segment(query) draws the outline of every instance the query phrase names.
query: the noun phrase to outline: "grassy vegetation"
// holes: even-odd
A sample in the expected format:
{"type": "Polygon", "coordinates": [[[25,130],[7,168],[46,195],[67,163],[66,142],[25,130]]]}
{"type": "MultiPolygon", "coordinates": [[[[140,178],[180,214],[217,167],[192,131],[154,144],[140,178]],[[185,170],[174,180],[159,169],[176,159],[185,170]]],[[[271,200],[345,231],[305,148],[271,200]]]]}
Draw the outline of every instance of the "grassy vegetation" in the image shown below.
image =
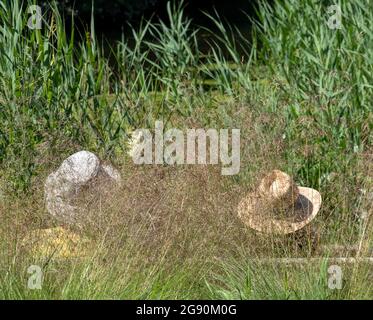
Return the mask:
{"type": "Polygon", "coordinates": [[[343,286],[341,290],[330,290],[327,285],[330,252],[321,252],[320,246],[339,244],[358,244],[357,251],[346,256],[360,257],[367,255],[373,244],[371,221],[373,194],[373,2],[361,0],[338,1],[342,14],[342,29],[328,28],[328,4],[314,0],[289,0],[272,4],[259,0],[257,19],[253,21],[252,37],[248,39],[237,29],[222,22],[218,15],[206,16],[217,26],[215,31],[197,29],[183,13],[183,5],[168,4],[169,21],[144,21],[138,29],[133,29],[132,39],[123,38],[106,54],[96,38],[93,18],[91,28],[83,34],[65,32],[64,21],[55,6],[45,12],[42,30],[28,30],[26,4],[0,1],[0,298],[87,299],[109,298],[180,299],[220,298],[243,299],[369,299],[373,298],[372,265],[361,263],[343,266],[343,286]],[[103,203],[91,209],[94,222],[82,230],[73,230],[90,238],[95,245],[84,258],[62,260],[32,255],[20,245],[26,231],[55,225],[44,208],[43,185],[46,176],[70,154],[81,149],[93,151],[103,159],[112,161],[123,172],[124,186],[103,203]],[[154,120],[162,120],[170,127],[241,128],[241,170],[237,176],[221,177],[218,166],[135,166],[126,153],[129,135],[135,128],[154,127],[154,120]],[[278,237],[260,235],[246,228],[237,217],[236,208],[241,197],[254,188],[263,173],[276,168],[291,173],[298,184],[315,188],[323,195],[323,206],[311,227],[294,235],[278,237]],[[261,265],[254,259],[262,257],[324,257],[319,262],[293,266],[261,265]],[[45,277],[41,291],[27,289],[27,267],[34,264],[42,265],[45,277]],[[200,32],[210,33],[207,52],[200,49],[200,32]],[[317,248],[313,244],[315,234],[319,237],[317,248]]]}

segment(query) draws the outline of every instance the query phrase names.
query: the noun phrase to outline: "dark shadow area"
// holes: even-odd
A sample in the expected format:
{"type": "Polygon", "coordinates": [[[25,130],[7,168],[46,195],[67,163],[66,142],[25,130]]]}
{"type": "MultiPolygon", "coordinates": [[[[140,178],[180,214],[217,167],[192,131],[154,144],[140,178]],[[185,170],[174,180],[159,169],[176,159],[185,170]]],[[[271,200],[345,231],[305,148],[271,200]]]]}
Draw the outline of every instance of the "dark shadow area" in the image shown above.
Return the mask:
{"type": "MultiPolygon", "coordinates": [[[[129,24],[136,28],[140,23],[142,19],[148,20],[153,17],[156,20],[161,19],[167,23],[167,0],[94,0],[94,14],[96,30],[99,35],[113,40],[119,38],[122,31],[126,34],[129,30],[129,24]]],[[[184,4],[186,16],[192,19],[194,24],[212,29],[214,28],[213,23],[206,16],[203,12],[213,15],[215,15],[215,10],[224,22],[237,26],[245,31],[250,26],[247,16],[254,17],[255,13],[254,7],[257,1],[243,0],[220,1],[216,0],[185,0],[184,4]]],[[[83,1],[59,0],[57,2],[60,9],[64,12],[67,24],[68,25],[73,12],[79,29],[89,29],[91,17],[92,1],[90,0],[83,1]]],[[[172,1],[170,2],[179,3],[179,1],[172,1]]]]}

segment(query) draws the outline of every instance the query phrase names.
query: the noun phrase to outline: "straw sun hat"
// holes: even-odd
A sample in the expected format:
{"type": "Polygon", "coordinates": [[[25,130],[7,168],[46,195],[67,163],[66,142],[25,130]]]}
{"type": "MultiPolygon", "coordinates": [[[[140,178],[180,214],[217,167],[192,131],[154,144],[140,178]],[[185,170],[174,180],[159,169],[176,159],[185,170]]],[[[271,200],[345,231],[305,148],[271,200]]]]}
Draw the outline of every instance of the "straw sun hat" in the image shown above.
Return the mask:
{"type": "Polygon", "coordinates": [[[239,203],[238,210],[238,215],[247,226],[263,233],[286,234],[294,232],[304,227],[314,219],[320,208],[321,204],[321,196],[318,191],[310,188],[297,186],[289,175],[278,170],[273,170],[261,180],[259,187],[255,192],[249,194],[239,203]]]}

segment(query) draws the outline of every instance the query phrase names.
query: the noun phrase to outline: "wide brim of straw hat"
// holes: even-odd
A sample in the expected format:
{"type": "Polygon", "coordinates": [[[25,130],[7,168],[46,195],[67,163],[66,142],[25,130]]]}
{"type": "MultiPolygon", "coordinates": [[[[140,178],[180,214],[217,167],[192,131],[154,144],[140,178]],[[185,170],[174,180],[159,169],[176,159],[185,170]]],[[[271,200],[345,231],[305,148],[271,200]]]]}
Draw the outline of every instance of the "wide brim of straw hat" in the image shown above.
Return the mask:
{"type": "Polygon", "coordinates": [[[298,187],[299,191],[299,195],[292,206],[287,210],[291,210],[287,216],[287,218],[275,218],[274,216],[263,213],[263,200],[255,193],[251,193],[241,201],[238,207],[238,215],[245,224],[249,227],[263,233],[280,234],[285,234],[292,233],[304,227],[312,221],[320,210],[322,200],[320,193],[314,189],[306,187],[298,187]]]}

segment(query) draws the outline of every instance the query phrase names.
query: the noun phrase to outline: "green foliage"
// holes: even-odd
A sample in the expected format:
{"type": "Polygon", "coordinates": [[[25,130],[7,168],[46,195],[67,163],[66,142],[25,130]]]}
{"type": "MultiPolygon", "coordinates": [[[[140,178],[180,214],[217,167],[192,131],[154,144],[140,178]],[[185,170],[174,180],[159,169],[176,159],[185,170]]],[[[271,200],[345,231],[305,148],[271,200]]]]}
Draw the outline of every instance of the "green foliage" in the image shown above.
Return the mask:
{"type": "MultiPolygon", "coordinates": [[[[259,19],[256,23],[260,41],[263,47],[260,54],[267,62],[277,76],[282,78],[281,88],[286,94],[289,105],[287,110],[289,125],[286,131],[287,141],[299,140],[299,132],[308,131],[305,135],[315,146],[313,150],[313,160],[308,159],[313,178],[319,171],[319,178],[310,181],[300,170],[302,177],[316,187],[322,184],[331,172],[338,170],[339,162],[334,160],[340,154],[344,154],[348,159],[353,152],[363,151],[372,144],[372,135],[373,123],[372,119],[373,83],[373,40],[372,36],[373,2],[359,1],[338,1],[342,13],[340,29],[333,29],[328,26],[328,20],[332,18],[332,13],[326,12],[329,5],[321,1],[312,0],[302,1],[291,0],[283,2],[276,2],[273,7],[266,2],[261,2],[258,11],[259,19]]],[[[296,153],[297,160],[289,154],[289,161],[306,160],[296,153]]],[[[302,144],[308,143],[303,139],[302,144]]]]}
{"type": "MultiPolygon", "coordinates": [[[[56,162],[77,149],[88,149],[114,161],[123,161],[129,132],[138,127],[153,126],[155,120],[162,119],[174,125],[183,126],[197,120],[205,125],[239,126],[243,133],[250,132],[267,140],[250,141],[242,150],[249,160],[269,149],[267,139],[280,147],[276,153],[265,154],[259,163],[247,163],[238,177],[232,177],[232,184],[252,182],[269,156],[273,156],[275,165],[293,174],[298,183],[320,189],[323,199],[320,227],[329,231],[324,237],[331,242],[361,239],[361,219],[357,217],[361,209],[358,187],[370,188],[366,163],[358,168],[360,157],[372,149],[373,135],[372,103],[373,99],[373,2],[358,0],[338,1],[342,11],[342,29],[328,28],[327,4],[316,0],[289,0],[270,3],[261,0],[258,9],[258,20],[254,21],[251,38],[247,39],[237,28],[224,24],[217,14],[207,16],[216,27],[216,31],[194,28],[184,13],[183,4],[167,4],[167,21],[143,21],[138,29],[132,29],[132,39],[123,38],[110,49],[109,58],[96,38],[93,16],[91,26],[80,39],[74,30],[67,36],[65,23],[56,4],[45,14],[41,31],[27,29],[26,3],[0,0],[0,161],[1,183],[6,185],[8,194],[19,195],[41,187],[34,182],[56,162]],[[201,50],[199,40],[201,33],[208,33],[207,49],[201,50]],[[240,119],[243,107],[253,116],[248,119],[240,119]]],[[[113,270],[113,265],[96,268],[97,264],[80,264],[63,274],[63,279],[50,278],[46,290],[38,293],[26,291],[20,271],[11,269],[0,276],[0,298],[110,298],[208,298],[212,297],[238,299],[267,298],[342,298],[367,297],[371,291],[358,290],[369,282],[362,278],[362,283],[347,284],[341,292],[332,294],[325,287],[325,265],[308,274],[292,270],[261,269],[245,260],[231,260],[232,266],[213,271],[178,268],[171,271],[149,265],[146,274],[130,273],[131,277],[122,273],[133,260],[123,258],[122,269],[113,270]],[[201,281],[205,276],[207,285],[201,281]]],[[[123,6],[132,7],[133,12],[149,5],[153,1],[117,1],[109,10],[122,10],[123,6]]],[[[98,14],[109,14],[103,1],[96,1],[95,9],[98,14]]],[[[79,2],[81,10],[91,12],[87,2],[79,2]]]]}

